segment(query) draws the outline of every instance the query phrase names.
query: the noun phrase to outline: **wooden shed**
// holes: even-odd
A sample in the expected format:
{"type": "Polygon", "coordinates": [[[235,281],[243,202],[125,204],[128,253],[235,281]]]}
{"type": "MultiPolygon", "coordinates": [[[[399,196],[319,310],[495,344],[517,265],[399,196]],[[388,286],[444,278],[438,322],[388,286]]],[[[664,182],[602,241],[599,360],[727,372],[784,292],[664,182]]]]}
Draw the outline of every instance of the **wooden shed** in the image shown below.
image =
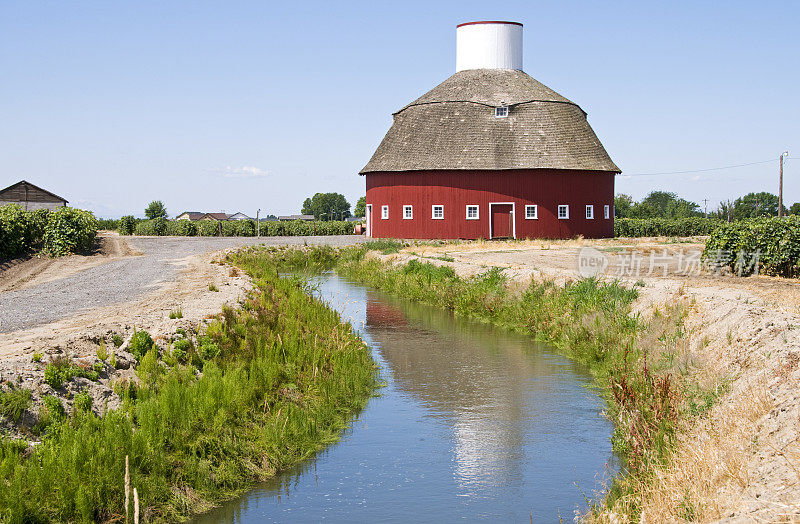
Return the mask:
{"type": "Polygon", "coordinates": [[[394,113],[392,126],[361,173],[366,179],[367,229],[371,237],[422,238],[568,238],[580,235],[593,238],[613,236],[614,178],[620,172],[586,120],[586,114],[578,105],[522,72],[522,25],[514,22],[471,22],[457,27],[457,72],[428,93],[394,113]]]}
{"type": "Polygon", "coordinates": [[[0,206],[13,203],[21,205],[27,211],[42,209],[54,210],[67,205],[68,201],[63,198],[24,180],[0,190],[0,206]]]}

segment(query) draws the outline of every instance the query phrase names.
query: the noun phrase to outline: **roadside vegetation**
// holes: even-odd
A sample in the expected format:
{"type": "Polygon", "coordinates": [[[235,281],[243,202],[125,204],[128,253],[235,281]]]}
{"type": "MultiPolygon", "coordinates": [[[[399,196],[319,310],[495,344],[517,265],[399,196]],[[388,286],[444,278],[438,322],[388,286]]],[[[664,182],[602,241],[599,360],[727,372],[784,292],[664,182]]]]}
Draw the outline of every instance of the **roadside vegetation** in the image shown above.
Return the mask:
{"type": "Polygon", "coordinates": [[[92,213],[87,211],[66,207],[53,211],[43,210],[25,211],[17,204],[7,204],[0,207],[0,261],[39,251],[53,257],[89,251],[95,242],[98,225],[92,213]]]}
{"type": "Polygon", "coordinates": [[[658,236],[677,237],[703,236],[709,235],[724,222],[714,219],[708,219],[701,217],[688,217],[684,218],[615,218],[614,223],[614,237],[654,237],[658,236]]]}
{"type": "MultiPolygon", "coordinates": [[[[116,230],[122,235],[159,236],[231,236],[252,237],[256,235],[257,229],[255,221],[251,220],[234,220],[228,221],[204,220],[195,221],[183,220],[168,220],[164,218],[158,218],[150,220],[136,219],[132,216],[127,216],[117,220],[101,220],[102,229],[116,230]]],[[[282,221],[272,220],[261,222],[259,232],[261,236],[309,236],[346,235],[354,233],[355,223],[345,221],[282,221]]]]}
{"type": "Polygon", "coordinates": [[[597,390],[608,402],[607,414],[614,423],[613,448],[624,461],[623,473],[615,479],[603,504],[622,509],[629,518],[636,520],[641,491],[656,466],[666,463],[673,449],[678,429],[691,420],[704,414],[713,404],[716,393],[706,391],[693,382],[690,365],[684,357],[683,312],[679,305],[656,311],[650,319],[632,313],[631,306],[638,292],[617,282],[602,282],[592,279],[569,282],[562,287],[551,281],[532,282],[522,287],[508,280],[500,269],[494,268],[472,278],[460,278],[452,268],[412,260],[403,266],[384,263],[368,252],[393,253],[402,248],[402,243],[387,239],[338,250],[327,247],[299,248],[249,247],[232,256],[231,261],[272,258],[289,268],[314,271],[333,269],[347,277],[395,295],[445,308],[458,314],[527,334],[536,339],[553,345],[566,356],[587,366],[594,376],[597,390]]]}
{"type": "MultiPolygon", "coordinates": [[[[137,489],[144,521],[176,521],[209,508],[248,488],[251,484],[310,457],[339,438],[340,432],[363,407],[377,386],[377,370],[366,345],[336,313],[311,295],[303,279],[278,277],[287,267],[278,257],[232,257],[253,279],[256,286],[237,310],[226,307],[218,317],[192,334],[180,329],[171,340],[159,346],[146,331],[137,330],[128,344],[135,361],[135,378],[115,380],[114,390],[123,402],[119,409],[106,411],[92,404],[92,397],[80,392],[67,407],[58,396],[46,396],[38,411],[37,433],[42,441],[36,445],[0,436],[0,520],[5,522],[94,521],[121,521],[126,519],[126,461],[130,466],[130,486],[137,489]]],[[[5,383],[0,388],[0,417],[17,420],[30,405],[30,391],[5,383]]],[[[44,371],[54,387],[96,371],[82,369],[66,360],[48,363],[44,371]]],[[[103,343],[96,352],[114,368],[115,353],[103,343]]]]}
{"type": "Polygon", "coordinates": [[[735,274],[746,276],[755,273],[786,277],[800,277],[800,216],[793,215],[784,218],[766,217],[719,224],[711,234],[705,245],[704,257],[720,267],[727,267],[735,274]]]}

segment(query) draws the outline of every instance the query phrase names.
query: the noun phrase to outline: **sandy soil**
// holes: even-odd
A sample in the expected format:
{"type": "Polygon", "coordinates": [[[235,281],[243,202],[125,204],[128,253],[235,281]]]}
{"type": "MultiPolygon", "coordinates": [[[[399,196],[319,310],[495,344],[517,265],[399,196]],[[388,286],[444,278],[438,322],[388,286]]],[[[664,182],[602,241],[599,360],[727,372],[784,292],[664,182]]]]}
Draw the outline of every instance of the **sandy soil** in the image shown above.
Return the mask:
{"type": "MultiPolygon", "coordinates": [[[[698,521],[763,522],[800,521],[800,284],[795,280],[758,276],[744,278],[733,275],[719,275],[708,269],[680,274],[689,252],[703,250],[698,238],[677,243],[669,238],[636,239],[456,243],[435,246],[419,244],[380,258],[402,263],[416,257],[436,264],[452,266],[460,275],[473,275],[493,266],[506,268],[504,273],[522,284],[534,279],[551,279],[561,283],[580,277],[579,258],[583,248],[592,247],[605,256],[609,265],[596,276],[605,279],[618,279],[641,289],[635,309],[646,316],[678,301],[687,309],[684,360],[696,379],[706,387],[723,392],[708,415],[693,427],[683,428],[674,461],[657,472],[657,479],[644,495],[643,522],[670,522],[691,516],[698,521]],[[631,251],[641,254],[642,266],[636,271],[619,271],[631,268],[631,251]],[[663,264],[650,268],[650,253],[663,264]]],[[[617,521],[619,517],[610,511],[599,520],[617,521]]]]}

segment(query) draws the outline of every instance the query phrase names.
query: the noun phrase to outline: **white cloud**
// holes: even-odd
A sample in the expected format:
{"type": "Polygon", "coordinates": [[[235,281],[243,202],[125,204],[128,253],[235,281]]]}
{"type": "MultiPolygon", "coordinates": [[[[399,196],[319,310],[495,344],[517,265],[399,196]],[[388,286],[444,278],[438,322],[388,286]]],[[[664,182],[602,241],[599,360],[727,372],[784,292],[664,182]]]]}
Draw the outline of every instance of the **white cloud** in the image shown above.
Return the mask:
{"type": "Polygon", "coordinates": [[[269,171],[253,166],[234,167],[228,166],[222,172],[222,176],[226,178],[260,178],[269,176],[269,171]]]}

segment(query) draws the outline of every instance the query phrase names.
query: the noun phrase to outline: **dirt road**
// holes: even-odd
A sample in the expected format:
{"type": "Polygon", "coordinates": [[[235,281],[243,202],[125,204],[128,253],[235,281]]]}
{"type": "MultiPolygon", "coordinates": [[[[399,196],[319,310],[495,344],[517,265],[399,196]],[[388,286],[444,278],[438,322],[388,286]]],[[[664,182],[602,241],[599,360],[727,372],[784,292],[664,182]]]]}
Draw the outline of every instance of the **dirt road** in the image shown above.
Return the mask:
{"type": "Polygon", "coordinates": [[[288,237],[120,237],[112,234],[101,238],[101,252],[89,257],[76,256],[59,259],[35,259],[3,269],[0,273],[0,334],[39,326],[67,318],[88,310],[133,301],[169,282],[176,280],[182,267],[186,267],[188,258],[210,252],[253,244],[282,245],[309,243],[314,244],[347,245],[364,240],[359,236],[288,237]]]}

